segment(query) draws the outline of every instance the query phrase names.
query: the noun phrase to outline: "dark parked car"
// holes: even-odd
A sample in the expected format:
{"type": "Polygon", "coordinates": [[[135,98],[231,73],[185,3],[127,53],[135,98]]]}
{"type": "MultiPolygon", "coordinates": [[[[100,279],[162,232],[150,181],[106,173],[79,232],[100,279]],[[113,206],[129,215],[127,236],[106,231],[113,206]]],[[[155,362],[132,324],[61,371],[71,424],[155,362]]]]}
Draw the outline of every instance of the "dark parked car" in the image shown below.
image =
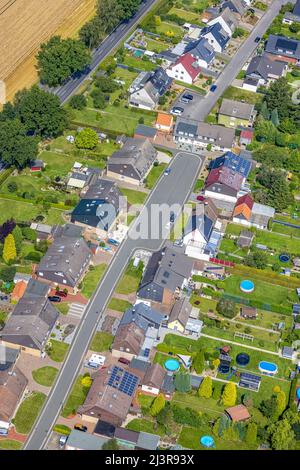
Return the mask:
{"type": "Polygon", "coordinates": [[[259,43],[261,39],[261,37],[257,36],[255,39],[255,43],[259,43]]]}
{"type": "Polygon", "coordinates": [[[130,361],[128,359],[121,357],[118,359],[118,362],[122,363],[126,365],[129,365],[130,363],[130,361]]]}
{"type": "Polygon", "coordinates": [[[193,95],[188,93],[185,94],[181,97],[188,100],[188,101],[192,101],[193,99],[193,95]]]}
{"type": "Polygon", "coordinates": [[[212,92],[215,92],[217,88],[217,85],[213,85],[210,87],[210,91],[212,92]]]}
{"type": "Polygon", "coordinates": [[[174,106],[171,110],[171,114],[177,115],[181,115],[184,111],[185,110],[181,107],[174,106]]]}
{"type": "Polygon", "coordinates": [[[60,296],[56,295],[52,296],[48,296],[48,300],[52,302],[61,302],[61,300],[62,300],[60,296]]]}
{"type": "Polygon", "coordinates": [[[67,297],[68,293],[63,291],[59,291],[55,293],[57,294],[56,295],[60,297],[65,297],[63,298],[67,297]]]}
{"type": "Polygon", "coordinates": [[[174,223],[175,219],[175,214],[176,213],[172,212],[170,214],[170,222],[173,223],[174,223]]]}
{"type": "Polygon", "coordinates": [[[201,195],[198,195],[196,199],[198,200],[196,201],[205,201],[205,197],[201,195]]]}
{"type": "Polygon", "coordinates": [[[76,424],[75,426],[74,424],[74,429],[84,432],[86,432],[88,428],[85,426],[81,424],[76,424]]]}

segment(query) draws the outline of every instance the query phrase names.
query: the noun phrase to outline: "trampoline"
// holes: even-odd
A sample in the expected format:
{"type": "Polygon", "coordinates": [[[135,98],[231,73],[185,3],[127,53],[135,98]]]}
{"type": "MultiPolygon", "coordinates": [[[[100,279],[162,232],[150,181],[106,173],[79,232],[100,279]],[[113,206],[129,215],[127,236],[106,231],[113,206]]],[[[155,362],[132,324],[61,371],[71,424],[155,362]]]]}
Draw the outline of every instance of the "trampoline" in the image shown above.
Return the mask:
{"type": "Polygon", "coordinates": [[[171,372],[174,372],[178,370],[180,366],[180,364],[178,360],[176,359],[167,359],[164,364],[165,369],[171,372]]]}
{"type": "Polygon", "coordinates": [[[253,292],[254,288],[254,283],[250,280],[243,280],[240,284],[240,290],[245,293],[249,293],[253,292]]]}
{"type": "Polygon", "coordinates": [[[228,363],[229,364],[223,363],[220,364],[218,369],[221,374],[228,374],[230,370],[230,364],[228,363]]]}
{"type": "Polygon", "coordinates": [[[200,442],[203,446],[208,448],[215,447],[215,443],[213,437],[208,435],[206,435],[201,437],[200,442]]]}
{"type": "Polygon", "coordinates": [[[244,367],[249,364],[250,360],[250,356],[246,353],[239,353],[236,357],[236,362],[239,366],[244,367]]]}
{"type": "Polygon", "coordinates": [[[283,253],[279,255],[279,260],[284,263],[286,263],[290,261],[290,256],[288,254],[284,253],[283,253]]]}

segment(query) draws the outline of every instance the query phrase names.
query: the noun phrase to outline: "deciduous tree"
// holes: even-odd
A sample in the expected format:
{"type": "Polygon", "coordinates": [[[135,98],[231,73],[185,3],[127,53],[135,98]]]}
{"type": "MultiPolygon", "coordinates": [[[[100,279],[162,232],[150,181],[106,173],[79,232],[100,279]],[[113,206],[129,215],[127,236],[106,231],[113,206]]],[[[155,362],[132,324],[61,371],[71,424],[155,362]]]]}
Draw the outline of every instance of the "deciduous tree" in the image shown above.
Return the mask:
{"type": "Polygon", "coordinates": [[[14,235],[10,234],[5,238],[4,243],[3,256],[3,260],[8,264],[16,259],[17,255],[14,237],[12,236],[14,235]]]}
{"type": "Polygon", "coordinates": [[[165,398],[163,394],[161,392],[154,400],[151,406],[150,411],[151,416],[155,416],[159,414],[165,406],[165,398]]]}
{"type": "Polygon", "coordinates": [[[230,382],[226,384],[222,395],[222,401],[225,407],[230,407],[235,405],[236,403],[237,395],[236,384],[230,382]]]}
{"type": "Polygon", "coordinates": [[[99,140],[99,138],[96,132],[96,131],[93,130],[89,128],[85,128],[77,134],[75,139],[75,143],[78,148],[88,149],[92,149],[95,148],[99,140]]]}
{"type": "Polygon", "coordinates": [[[212,394],[212,378],[208,376],[206,377],[204,377],[203,381],[202,381],[198,390],[198,394],[200,397],[207,398],[211,398],[212,394]]]}

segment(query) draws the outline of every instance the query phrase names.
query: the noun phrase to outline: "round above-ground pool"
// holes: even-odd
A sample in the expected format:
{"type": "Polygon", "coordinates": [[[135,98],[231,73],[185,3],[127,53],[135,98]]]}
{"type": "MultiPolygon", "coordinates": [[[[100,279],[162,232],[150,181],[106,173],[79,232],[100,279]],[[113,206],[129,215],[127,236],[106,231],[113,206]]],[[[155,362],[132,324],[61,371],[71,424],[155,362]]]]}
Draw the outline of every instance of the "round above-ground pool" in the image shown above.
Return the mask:
{"type": "Polygon", "coordinates": [[[285,263],[289,262],[290,258],[290,256],[288,254],[284,253],[283,253],[279,255],[279,259],[280,261],[285,263]]]}
{"type": "Polygon", "coordinates": [[[203,446],[208,448],[216,446],[215,445],[215,443],[213,437],[208,435],[206,435],[201,437],[200,442],[203,446]]]}
{"type": "Polygon", "coordinates": [[[250,280],[243,280],[240,284],[240,290],[245,293],[249,293],[253,292],[254,288],[254,283],[250,280]]]}
{"type": "Polygon", "coordinates": [[[297,399],[300,400],[300,388],[298,388],[296,394],[297,399]]]}
{"type": "Polygon", "coordinates": [[[278,368],[276,364],[269,362],[265,361],[261,361],[259,364],[259,369],[263,374],[270,375],[274,375],[278,372],[278,368]]]}
{"type": "Polygon", "coordinates": [[[249,364],[250,360],[250,356],[246,353],[239,353],[236,357],[236,362],[239,366],[244,367],[249,364]]]}
{"type": "Polygon", "coordinates": [[[180,364],[178,360],[176,359],[167,359],[164,364],[165,369],[171,372],[174,372],[178,370],[180,366],[180,364]]]}

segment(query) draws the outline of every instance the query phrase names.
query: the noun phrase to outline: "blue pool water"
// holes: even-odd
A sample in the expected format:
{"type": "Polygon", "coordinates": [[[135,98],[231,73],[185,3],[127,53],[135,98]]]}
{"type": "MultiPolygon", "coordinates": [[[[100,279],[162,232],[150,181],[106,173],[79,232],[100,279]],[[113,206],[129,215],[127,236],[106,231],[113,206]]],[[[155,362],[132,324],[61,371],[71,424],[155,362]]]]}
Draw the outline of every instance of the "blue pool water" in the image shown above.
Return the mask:
{"type": "Polygon", "coordinates": [[[207,436],[202,436],[200,440],[200,443],[204,446],[209,448],[210,447],[214,447],[215,445],[213,437],[206,435],[207,436]]]}
{"type": "Polygon", "coordinates": [[[165,361],[164,365],[167,370],[173,372],[178,370],[180,366],[180,364],[178,360],[174,359],[169,359],[165,361]]]}
{"type": "Polygon", "coordinates": [[[276,364],[264,361],[261,361],[259,364],[259,370],[262,372],[269,374],[273,374],[277,373],[278,369],[278,368],[276,364]]]}
{"type": "Polygon", "coordinates": [[[250,280],[243,280],[240,284],[240,288],[243,292],[248,293],[252,292],[254,289],[254,283],[250,280]]]}
{"type": "Polygon", "coordinates": [[[298,400],[300,400],[300,388],[298,388],[296,394],[298,400]]]}

